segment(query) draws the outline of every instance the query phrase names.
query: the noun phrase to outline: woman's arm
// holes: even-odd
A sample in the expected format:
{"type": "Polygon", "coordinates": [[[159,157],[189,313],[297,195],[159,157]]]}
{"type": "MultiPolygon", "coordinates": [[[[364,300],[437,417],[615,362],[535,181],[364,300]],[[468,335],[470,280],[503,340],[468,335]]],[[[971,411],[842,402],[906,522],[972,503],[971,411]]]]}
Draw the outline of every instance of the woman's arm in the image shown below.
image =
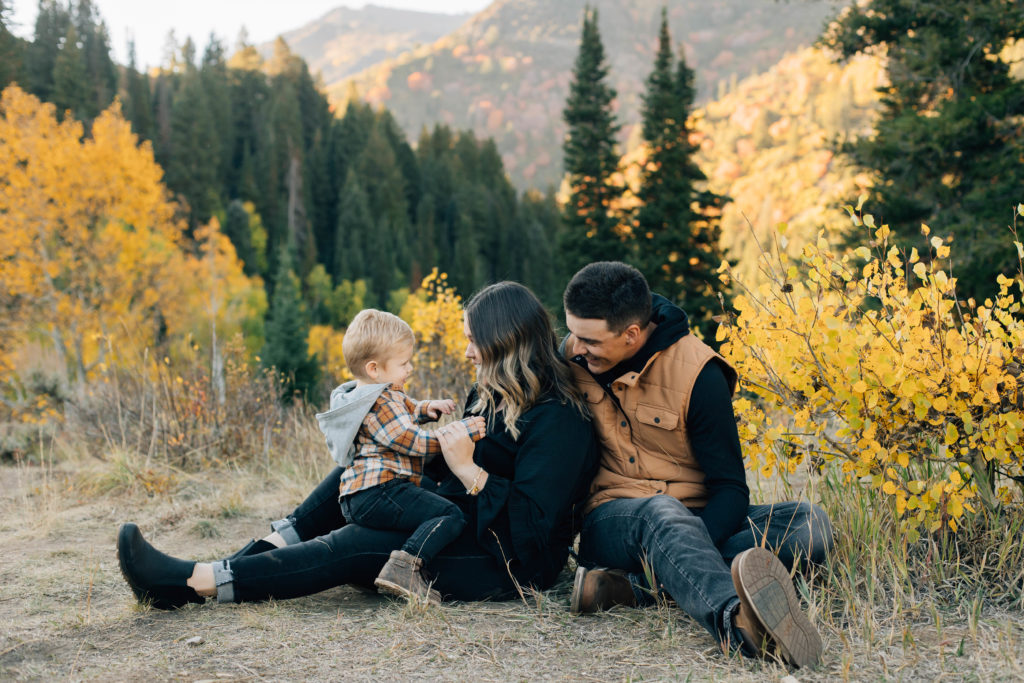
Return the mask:
{"type": "Polygon", "coordinates": [[[500,549],[507,560],[516,559],[526,565],[547,548],[552,532],[573,504],[586,490],[596,462],[592,424],[570,406],[551,402],[539,405],[524,422],[515,461],[515,472],[512,479],[490,473],[478,497],[478,538],[485,542],[488,536],[511,539],[512,548],[500,549]]]}

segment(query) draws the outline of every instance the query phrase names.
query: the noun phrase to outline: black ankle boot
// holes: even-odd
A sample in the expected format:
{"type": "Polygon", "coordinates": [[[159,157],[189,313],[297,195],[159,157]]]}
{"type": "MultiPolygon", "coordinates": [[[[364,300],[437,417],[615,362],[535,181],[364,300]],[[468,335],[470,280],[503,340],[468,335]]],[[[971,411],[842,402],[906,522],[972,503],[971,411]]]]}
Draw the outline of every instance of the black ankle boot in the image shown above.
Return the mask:
{"type": "Polygon", "coordinates": [[[230,562],[236,560],[242,557],[254,555],[276,549],[277,546],[263,539],[252,539],[241,549],[227,558],[230,562]]]}
{"type": "Polygon", "coordinates": [[[193,572],[195,563],[177,559],[160,552],[146,542],[136,524],[126,522],[119,530],[117,541],[117,553],[122,575],[140,602],[149,601],[153,607],[160,609],[176,609],[188,603],[202,603],[206,600],[185,583],[193,572]]]}

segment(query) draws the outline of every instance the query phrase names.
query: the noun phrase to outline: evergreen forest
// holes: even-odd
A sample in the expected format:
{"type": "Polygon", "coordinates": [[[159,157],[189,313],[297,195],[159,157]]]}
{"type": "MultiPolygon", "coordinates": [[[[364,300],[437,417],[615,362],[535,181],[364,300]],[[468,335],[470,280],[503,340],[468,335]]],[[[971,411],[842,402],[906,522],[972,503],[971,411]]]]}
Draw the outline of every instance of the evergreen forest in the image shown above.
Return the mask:
{"type": "Polygon", "coordinates": [[[558,219],[553,194],[519,193],[511,186],[493,142],[439,124],[422,131],[412,145],[386,109],[375,109],[355,98],[338,117],[305,62],[278,39],[271,57],[265,61],[254,46],[240,43],[232,52],[214,35],[201,51],[189,38],[179,45],[169,35],[164,66],[147,74],[136,68],[133,57],[124,67],[113,63],[107,30],[90,0],[69,3],[41,0],[33,40],[18,40],[0,22],[0,88],[13,82],[87,125],[117,98],[138,139],[150,143],[168,189],[177,196],[190,233],[215,216],[245,265],[246,274],[262,276],[271,294],[286,262],[299,281],[311,323],[345,326],[353,292],[365,292],[358,304],[398,310],[404,298],[435,267],[449,274],[449,280],[463,295],[499,279],[515,279],[532,286],[547,302],[557,302],[561,290],[551,268],[553,241],[558,219]]]}

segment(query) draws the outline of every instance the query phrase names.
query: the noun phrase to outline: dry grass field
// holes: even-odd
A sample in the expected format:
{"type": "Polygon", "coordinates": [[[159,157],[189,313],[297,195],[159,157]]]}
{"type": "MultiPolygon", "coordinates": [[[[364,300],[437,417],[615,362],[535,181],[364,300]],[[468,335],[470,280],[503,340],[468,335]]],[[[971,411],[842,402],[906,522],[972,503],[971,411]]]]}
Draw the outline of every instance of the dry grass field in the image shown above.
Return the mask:
{"type": "MultiPolygon", "coordinates": [[[[438,608],[420,609],[353,588],[340,588],[303,599],[252,605],[194,606],[168,613],[138,606],[118,570],[113,538],[120,522],[135,520],[157,547],[180,556],[211,559],[227,555],[251,536],[265,534],[268,522],[288,512],[317,481],[320,451],[316,456],[192,474],[163,470],[151,463],[78,457],[41,465],[11,464],[0,467],[0,677],[5,680],[472,680],[678,680],[779,681],[791,673],[776,663],[725,657],[701,628],[670,604],[644,609],[616,609],[600,615],[575,618],[568,613],[569,570],[554,590],[509,603],[446,603],[438,608]]],[[[834,561],[816,575],[796,582],[825,641],[824,662],[814,670],[792,672],[798,681],[867,680],[1024,680],[1024,617],[1018,596],[996,599],[981,590],[970,595],[962,576],[945,581],[920,575],[924,562],[906,562],[852,511],[857,500],[834,495],[823,497],[842,535],[834,561]],[[908,581],[899,580],[900,567],[908,568],[908,581]]],[[[759,499],[779,493],[754,487],[759,499]]]]}

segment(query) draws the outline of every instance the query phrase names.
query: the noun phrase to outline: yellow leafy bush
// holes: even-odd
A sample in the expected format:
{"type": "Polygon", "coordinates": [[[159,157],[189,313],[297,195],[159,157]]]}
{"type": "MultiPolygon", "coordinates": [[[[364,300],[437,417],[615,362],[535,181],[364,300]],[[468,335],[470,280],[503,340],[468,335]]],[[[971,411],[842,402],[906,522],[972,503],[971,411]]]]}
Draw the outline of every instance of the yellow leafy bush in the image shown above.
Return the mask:
{"type": "Polygon", "coordinates": [[[307,347],[310,355],[316,355],[321,366],[329,377],[338,383],[350,380],[352,376],[346,365],[342,349],[344,333],[328,325],[312,325],[309,330],[307,341],[307,347]]]}
{"type": "Polygon", "coordinates": [[[448,284],[446,274],[438,272],[436,267],[423,281],[420,289],[408,297],[401,309],[400,316],[409,323],[417,337],[418,343],[415,359],[415,371],[410,384],[410,391],[418,398],[437,398],[450,397],[458,401],[464,398],[470,386],[475,379],[473,366],[464,356],[466,342],[463,332],[463,313],[461,300],[452,286],[448,284]]]}
{"type": "MultiPolygon", "coordinates": [[[[1024,424],[1021,366],[1024,355],[1024,323],[1020,315],[1024,280],[998,276],[999,296],[981,303],[957,300],[954,279],[940,265],[950,260],[950,248],[940,237],[930,237],[925,255],[912,248],[909,254],[890,244],[888,226],[876,227],[872,216],[852,219],[873,232],[873,242],[850,253],[839,253],[821,235],[793,261],[785,253],[785,234],[776,235],[774,246],[762,254],[761,265],[769,282],[754,289],[744,288],[733,304],[737,315],[718,330],[723,355],[738,369],[745,392],[734,404],[750,467],[767,474],[792,470],[810,456],[816,462],[837,460],[849,481],[873,486],[890,498],[909,540],[916,540],[921,530],[956,529],[963,515],[975,512],[977,503],[993,509],[1014,499],[1013,478],[1024,474],[1024,453],[1020,445],[1024,424]]],[[[731,280],[729,265],[722,263],[722,279],[731,280]]]]}

